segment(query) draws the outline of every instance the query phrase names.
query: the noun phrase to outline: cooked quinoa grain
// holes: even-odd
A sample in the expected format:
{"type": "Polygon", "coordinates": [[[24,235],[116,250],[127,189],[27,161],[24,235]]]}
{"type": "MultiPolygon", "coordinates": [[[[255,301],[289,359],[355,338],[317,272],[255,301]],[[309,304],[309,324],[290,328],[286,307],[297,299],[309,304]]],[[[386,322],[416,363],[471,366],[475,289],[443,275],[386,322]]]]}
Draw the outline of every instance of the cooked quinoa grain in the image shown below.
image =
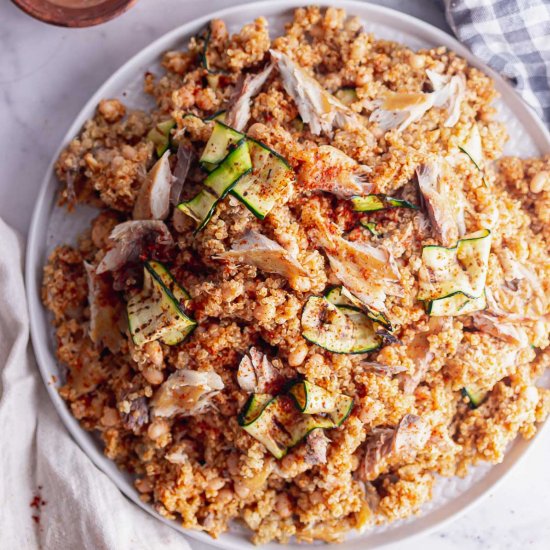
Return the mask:
{"type": "Polygon", "coordinates": [[[72,208],[84,203],[99,208],[99,213],[76,247],[60,246],[52,254],[44,270],[43,301],[53,315],[59,361],[68,368],[61,394],[82,426],[101,435],[108,458],[136,476],[135,488],[162,516],[217,537],[236,520],[250,529],[253,542],[340,541],[348,531],[412,516],[431,498],[436,476],[463,476],[477,462],[502,462],[507,446],[519,435],[530,439],[550,411],[550,392],[535,383],[549,365],[550,157],[527,159],[501,157],[506,129],[493,119],[496,94],[491,79],[445,48],[418,51],[363,33],[360,21],[337,9],[299,8],[282,36],[270,38],[267,20],[259,18],[231,37],[223,21],[214,21],[182,51],[168,51],[162,58],[163,75],[145,75],[145,90],[158,105],[150,112],[131,111],[118,98],[101,100],[96,114],[62,153],[55,167],[61,184],[60,202],[72,208]],[[261,172],[253,151],[257,145],[286,179],[284,193],[269,186],[261,199],[275,199],[261,216],[236,190],[216,202],[210,218],[199,231],[188,202],[205,188],[207,170],[225,171],[235,150],[250,154],[251,172],[243,173],[255,186],[272,184],[274,171],[261,172]],[[209,165],[198,161],[215,130],[229,131],[212,120],[216,114],[245,134],[209,165]],[[264,404],[252,418],[251,394],[264,404]],[[366,197],[376,207],[358,207],[355,196],[366,197]],[[437,271],[444,256],[450,267],[437,271]]]}

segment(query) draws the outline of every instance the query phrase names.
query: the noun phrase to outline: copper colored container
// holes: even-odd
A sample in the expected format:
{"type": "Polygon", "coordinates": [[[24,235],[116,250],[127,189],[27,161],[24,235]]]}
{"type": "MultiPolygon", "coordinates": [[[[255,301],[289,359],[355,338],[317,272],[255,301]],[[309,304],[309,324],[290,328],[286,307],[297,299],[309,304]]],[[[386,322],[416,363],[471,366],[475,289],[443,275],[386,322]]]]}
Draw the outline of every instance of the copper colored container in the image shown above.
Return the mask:
{"type": "Polygon", "coordinates": [[[138,0],[12,0],[15,4],[28,14],[35,18],[50,24],[69,27],[84,27],[96,25],[109,20],[121,14],[132,6],[138,0]]]}

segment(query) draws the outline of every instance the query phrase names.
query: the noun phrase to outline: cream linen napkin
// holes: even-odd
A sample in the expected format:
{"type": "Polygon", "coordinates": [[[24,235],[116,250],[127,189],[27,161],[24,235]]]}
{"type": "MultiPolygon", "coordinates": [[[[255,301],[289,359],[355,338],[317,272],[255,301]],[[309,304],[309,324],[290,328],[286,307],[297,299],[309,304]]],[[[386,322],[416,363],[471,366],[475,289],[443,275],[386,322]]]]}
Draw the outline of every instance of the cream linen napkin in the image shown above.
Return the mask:
{"type": "Polygon", "coordinates": [[[48,550],[134,550],[139,549],[190,550],[190,546],[183,536],[141,510],[123,496],[116,487],[86,456],[68,434],[49,399],[39,375],[29,342],[29,324],[23,278],[23,242],[0,218],[0,543],[1,550],[32,550],[39,547],[48,550]]]}

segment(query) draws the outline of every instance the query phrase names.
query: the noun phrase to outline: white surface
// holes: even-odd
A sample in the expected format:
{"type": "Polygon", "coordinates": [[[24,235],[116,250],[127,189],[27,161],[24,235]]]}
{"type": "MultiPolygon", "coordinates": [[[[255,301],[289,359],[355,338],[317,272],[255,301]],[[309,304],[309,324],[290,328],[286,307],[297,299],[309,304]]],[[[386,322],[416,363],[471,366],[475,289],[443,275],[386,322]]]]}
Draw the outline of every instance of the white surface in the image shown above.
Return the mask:
{"type": "Polygon", "coordinates": [[[39,377],[28,343],[29,324],[22,270],[25,243],[0,219],[0,242],[2,246],[0,257],[0,380],[0,504],[0,549],[5,550],[77,550],[84,549],[149,550],[153,540],[165,550],[190,550],[179,534],[128,503],[106,475],[100,473],[76,444],[62,425],[39,377]],[[38,498],[37,506],[31,508],[30,503],[38,498]]]}
{"type": "MultiPolygon", "coordinates": [[[[0,8],[0,21],[9,25],[11,21],[12,37],[0,36],[3,52],[16,52],[3,56],[0,68],[0,83],[7,107],[18,115],[16,119],[2,116],[2,120],[13,120],[13,126],[2,124],[4,151],[10,151],[10,163],[2,165],[0,214],[23,229],[33,197],[32,189],[40,181],[48,161],[65,129],[61,121],[66,123],[74,117],[77,107],[67,116],[68,106],[73,104],[74,97],[67,95],[69,90],[85,99],[96,89],[98,82],[85,83],[83,77],[93,79],[100,72],[100,81],[112,71],[111,61],[120,54],[119,62],[164,31],[161,22],[175,26],[177,12],[183,13],[177,24],[198,15],[199,6],[184,2],[156,1],[154,10],[151,3],[142,2],[125,17],[98,29],[83,31],[69,31],[44,27],[21,16],[9,5],[0,8]],[[32,108],[37,97],[42,101],[59,105],[59,116],[32,108]],[[136,32],[135,24],[151,15],[160,23],[158,27],[152,26],[140,34],[136,32]],[[51,41],[57,40],[61,45],[56,57],[61,62],[53,68],[51,41]],[[40,49],[27,44],[27,50],[23,49],[25,38],[32,35],[32,45],[39,44],[40,49]],[[34,164],[28,161],[30,150],[37,160],[34,164]],[[49,118],[52,131],[45,131],[44,125],[49,118]],[[49,62],[50,70],[40,69],[40,64],[49,62]],[[55,90],[64,94],[64,101],[55,96],[55,90]],[[20,170],[34,172],[23,178],[20,170]],[[105,70],[97,66],[102,62],[110,67],[105,70]],[[11,182],[17,182],[19,192],[15,192],[11,182]],[[16,80],[8,85],[2,82],[7,79],[16,80]],[[23,183],[28,185],[28,193],[23,192],[23,183]],[[108,56],[100,55],[108,49],[112,52],[108,56]],[[21,137],[21,147],[17,147],[17,137],[21,137]],[[63,38],[68,36],[70,41],[63,43],[63,38]],[[23,26],[19,29],[14,25],[18,22],[23,26]],[[175,10],[162,9],[171,5],[175,10]],[[141,45],[134,48],[137,39],[141,45]],[[104,33],[110,30],[106,40],[104,33]],[[29,130],[23,135],[22,128],[29,130]],[[43,34],[47,39],[42,42],[43,34]]],[[[423,547],[442,548],[489,548],[515,548],[533,543],[531,547],[546,547],[550,538],[550,532],[542,519],[550,501],[543,491],[548,485],[548,474],[541,457],[548,453],[548,433],[545,438],[526,461],[534,461],[533,456],[539,456],[539,466],[532,465],[533,475],[531,481],[519,478],[511,499],[500,499],[497,506],[489,500],[480,508],[445,530],[446,540],[433,535],[422,541],[423,547]],[[519,524],[508,521],[512,505],[522,523],[529,517],[529,525],[521,529],[519,524]],[[485,508],[492,519],[479,524],[475,518],[480,517],[485,508]],[[495,531],[504,530],[502,524],[510,529],[503,537],[495,535],[495,531]],[[482,541],[477,541],[478,533],[483,533],[482,541]],[[538,486],[541,495],[535,495],[538,486]]],[[[526,470],[525,461],[512,475],[513,479],[526,470]]],[[[229,2],[208,2],[209,11],[229,2]]],[[[417,543],[399,544],[400,548],[413,548],[417,543]]],[[[430,2],[415,3],[430,7],[430,2]]],[[[505,487],[510,487],[512,481],[508,478],[505,487]]]]}

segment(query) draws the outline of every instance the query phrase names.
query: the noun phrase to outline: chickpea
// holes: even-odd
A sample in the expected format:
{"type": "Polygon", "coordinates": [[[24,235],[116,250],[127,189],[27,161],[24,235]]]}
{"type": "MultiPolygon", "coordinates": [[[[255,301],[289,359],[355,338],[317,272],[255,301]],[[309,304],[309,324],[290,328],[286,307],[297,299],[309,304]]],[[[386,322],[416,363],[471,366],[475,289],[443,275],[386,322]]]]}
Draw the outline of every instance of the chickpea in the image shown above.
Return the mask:
{"type": "Polygon", "coordinates": [[[218,492],[217,499],[217,501],[221,504],[228,504],[233,498],[233,492],[228,488],[224,488],[218,492]]]}
{"type": "Polygon", "coordinates": [[[308,363],[309,368],[312,369],[320,368],[324,363],[324,359],[322,355],[318,353],[316,353],[309,358],[308,363]]]}
{"type": "Polygon", "coordinates": [[[235,492],[240,498],[245,499],[250,495],[250,490],[246,484],[244,482],[240,481],[235,481],[234,484],[234,488],[235,492]]]}
{"type": "Polygon", "coordinates": [[[295,290],[301,292],[306,292],[310,290],[311,286],[311,282],[308,277],[299,276],[294,278],[290,281],[291,287],[295,290]]]}
{"type": "Polygon", "coordinates": [[[415,54],[411,56],[410,60],[410,64],[413,69],[420,69],[424,68],[426,60],[424,55],[419,54],[415,54]]]}
{"type": "Polygon", "coordinates": [[[99,167],[99,163],[91,153],[86,153],[84,157],[84,160],[89,169],[93,171],[97,171],[99,167]]]}
{"type": "Polygon", "coordinates": [[[234,453],[231,453],[227,460],[227,467],[230,474],[234,476],[238,474],[239,472],[239,458],[238,454],[234,453]]]}
{"type": "Polygon", "coordinates": [[[108,241],[108,238],[116,222],[114,218],[105,213],[102,213],[92,221],[91,237],[93,244],[98,248],[105,247],[108,241]]]}
{"type": "Polygon", "coordinates": [[[157,440],[169,432],[170,426],[168,422],[164,419],[155,419],[149,426],[147,432],[148,437],[153,440],[157,440]]]}
{"type": "Polygon", "coordinates": [[[288,357],[288,364],[293,367],[296,367],[302,364],[307,356],[308,350],[307,345],[301,344],[293,349],[290,353],[288,357]]]}
{"type": "Polygon", "coordinates": [[[219,477],[209,480],[206,487],[207,491],[210,491],[215,492],[220,490],[225,484],[225,480],[219,477]]]}
{"type": "Polygon", "coordinates": [[[285,493],[281,493],[276,497],[275,509],[281,518],[287,518],[291,516],[292,512],[291,503],[289,498],[285,493]]]}
{"type": "Polygon", "coordinates": [[[99,104],[98,109],[99,113],[104,117],[106,121],[112,123],[117,121],[121,119],[125,114],[126,110],[123,104],[117,99],[110,99],[106,100],[101,100],[99,104]]]}
{"type": "Polygon", "coordinates": [[[366,40],[361,38],[362,39],[355,40],[351,46],[351,58],[355,61],[360,61],[366,57],[368,50],[368,44],[366,40]]]}
{"type": "Polygon", "coordinates": [[[161,385],[164,380],[164,375],[162,371],[150,366],[143,369],[142,374],[145,379],[149,384],[154,385],[161,385]]]}
{"type": "Polygon", "coordinates": [[[117,410],[113,408],[109,407],[104,407],[103,414],[100,421],[106,427],[111,427],[116,426],[119,422],[120,418],[117,410]]]}
{"type": "Polygon", "coordinates": [[[144,353],[152,364],[156,366],[157,368],[161,368],[163,364],[163,351],[161,346],[158,341],[153,341],[145,344],[143,349],[144,353]]]}
{"type": "Polygon", "coordinates": [[[135,148],[127,144],[124,144],[121,149],[121,151],[124,157],[128,160],[135,160],[137,156],[137,153],[135,148]]]}

